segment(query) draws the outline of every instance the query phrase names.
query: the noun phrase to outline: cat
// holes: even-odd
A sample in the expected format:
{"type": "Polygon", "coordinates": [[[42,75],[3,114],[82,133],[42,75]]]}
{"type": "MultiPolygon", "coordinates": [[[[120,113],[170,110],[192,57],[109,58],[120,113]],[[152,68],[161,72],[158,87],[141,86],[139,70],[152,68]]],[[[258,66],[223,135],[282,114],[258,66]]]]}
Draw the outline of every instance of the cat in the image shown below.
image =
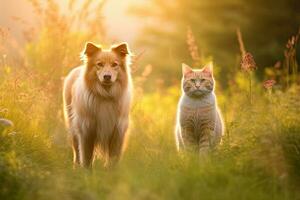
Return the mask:
{"type": "Polygon", "coordinates": [[[176,129],[175,134],[177,150],[179,151],[184,150],[188,150],[195,151],[199,153],[206,152],[220,144],[223,133],[224,127],[220,111],[217,106],[217,102],[214,90],[215,83],[213,75],[213,64],[211,63],[207,64],[203,69],[194,69],[183,63],[182,68],[183,77],[182,80],[182,95],[178,104],[176,129]]]}

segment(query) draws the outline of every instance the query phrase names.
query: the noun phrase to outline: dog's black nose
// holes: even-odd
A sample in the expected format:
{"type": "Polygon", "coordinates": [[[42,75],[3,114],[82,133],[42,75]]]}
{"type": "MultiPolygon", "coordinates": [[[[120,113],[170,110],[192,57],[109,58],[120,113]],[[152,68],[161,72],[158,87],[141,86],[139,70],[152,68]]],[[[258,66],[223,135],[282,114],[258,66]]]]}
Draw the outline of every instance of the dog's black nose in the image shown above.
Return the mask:
{"type": "Polygon", "coordinates": [[[110,81],[111,79],[111,75],[104,75],[104,80],[106,81],[110,81]]]}

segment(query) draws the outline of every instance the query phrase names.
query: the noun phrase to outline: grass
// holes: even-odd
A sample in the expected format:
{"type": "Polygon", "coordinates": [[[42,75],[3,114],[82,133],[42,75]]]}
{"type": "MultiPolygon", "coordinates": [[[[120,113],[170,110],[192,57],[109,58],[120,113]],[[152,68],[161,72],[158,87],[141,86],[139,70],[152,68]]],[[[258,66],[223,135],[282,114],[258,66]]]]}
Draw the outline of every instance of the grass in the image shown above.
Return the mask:
{"type": "MultiPolygon", "coordinates": [[[[287,101],[294,94],[277,92],[273,95],[274,103],[269,103],[268,98],[260,98],[257,94],[254,99],[258,98],[251,107],[242,93],[226,97],[226,106],[229,111],[223,114],[226,119],[226,134],[221,146],[202,160],[194,155],[180,155],[176,151],[173,133],[177,101],[179,96],[179,90],[175,86],[158,92],[146,93],[136,97],[131,114],[132,122],[130,130],[130,138],[127,149],[121,162],[116,168],[108,170],[101,167],[101,161],[97,160],[93,172],[82,169],[73,170],[71,149],[68,144],[67,133],[64,129],[61,116],[55,118],[61,111],[60,104],[57,111],[48,109],[50,103],[41,98],[22,100],[17,98],[15,102],[6,97],[20,92],[1,88],[2,99],[1,108],[7,108],[5,116],[14,122],[16,126],[1,133],[0,180],[1,186],[0,194],[3,199],[56,199],[58,195],[63,199],[197,199],[201,198],[206,199],[291,199],[300,198],[297,189],[300,175],[297,170],[300,162],[299,157],[299,151],[300,147],[298,110],[293,110],[291,106],[287,101]],[[55,120],[49,122],[48,118],[55,120]],[[232,101],[237,102],[233,106],[232,101]]],[[[29,89],[29,85],[23,84],[23,87],[29,89]]],[[[22,87],[16,89],[24,92],[22,87]]]]}
{"type": "MultiPolygon", "coordinates": [[[[68,16],[63,16],[53,1],[49,1],[44,11],[40,12],[41,8],[36,1],[32,2],[43,23],[39,34],[31,36],[34,40],[27,41],[25,48],[19,48],[22,56],[18,59],[12,55],[0,44],[0,75],[0,117],[12,120],[15,126],[6,128],[0,127],[0,199],[76,199],[80,200],[107,199],[266,199],[300,199],[299,189],[300,181],[299,169],[300,165],[300,104],[298,74],[294,75],[293,81],[289,80],[289,67],[297,68],[297,64],[294,53],[288,56],[285,63],[290,63],[276,79],[281,80],[274,87],[266,91],[256,77],[254,72],[251,81],[251,106],[249,99],[249,87],[247,76],[239,72],[230,74],[231,80],[225,90],[217,83],[217,96],[225,123],[226,129],[222,145],[202,159],[193,154],[177,154],[175,146],[174,131],[176,108],[180,93],[180,81],[165,87],[161,80],[157,80],[158,86],[151,82],[160,71],[150,65],[139,69],[133,74],[135,91],[131,114],[130,136],[127,148],[120,163],[113,169],[104,169],[100,160],[96,160],[93,172],[82,169],[72,169],[72,153],[62,116],[61,79],[72,67],[79,64],[78,53],[85,41],[102,41],[102,24],[98,22],[100,12],[91,20],[87,13],[94,13],[86,10],[92,1],[87,1],[86,8],[81,10],[81,18],[76,19],[76,9],[68,16]],[[79,29],[82,25],[88,32],[74,32],[73,26],[79,29]],[[59,35],[63,37],[52,37],[59,35]]],[[[190,50],[201,63],[203,55],[197,54],[196,42],[190,29],[190,50]]],[[[11,44],[1,34],[0,43],[11,44]]],[[[289,52],[294,52],[295,47],[291,47],[289,52]]],[[[220,76],[215,72],[217,82],[220,76]]],[[[102,7],[100,2],[97,9],[102,7]]]]}

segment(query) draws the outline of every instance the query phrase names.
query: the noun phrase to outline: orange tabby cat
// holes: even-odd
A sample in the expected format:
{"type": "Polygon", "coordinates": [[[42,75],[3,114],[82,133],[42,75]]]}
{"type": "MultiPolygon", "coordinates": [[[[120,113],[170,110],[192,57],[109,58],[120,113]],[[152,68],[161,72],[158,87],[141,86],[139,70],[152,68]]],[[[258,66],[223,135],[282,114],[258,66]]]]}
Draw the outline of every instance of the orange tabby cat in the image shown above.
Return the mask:
{"type": "Polygon", "coordinates": [[[199,152],[204,152],[220,143],[224,128],[221,115],[219,110],[214,92],[214,86],[213,69],[212,62],[203,68],[194,70],[185,64],[182,64],[182,71],[183,75],[182,82],[182,95],[179,102],[177,114],[176,136],[177,150],[188,149],[199,152]]]}

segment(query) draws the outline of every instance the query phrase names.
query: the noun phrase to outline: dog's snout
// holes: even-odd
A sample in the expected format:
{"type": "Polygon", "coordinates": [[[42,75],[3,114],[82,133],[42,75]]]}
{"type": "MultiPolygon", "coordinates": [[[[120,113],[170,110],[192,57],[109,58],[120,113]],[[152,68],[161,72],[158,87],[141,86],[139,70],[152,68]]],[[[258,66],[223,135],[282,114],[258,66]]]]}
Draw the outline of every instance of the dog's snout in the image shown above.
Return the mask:
{"type": "Polygon", "coordinates": [[[105,81],[110,81],[111,79],[111,75],[104,75],[104,77],[103,77],[105,81]]]}

